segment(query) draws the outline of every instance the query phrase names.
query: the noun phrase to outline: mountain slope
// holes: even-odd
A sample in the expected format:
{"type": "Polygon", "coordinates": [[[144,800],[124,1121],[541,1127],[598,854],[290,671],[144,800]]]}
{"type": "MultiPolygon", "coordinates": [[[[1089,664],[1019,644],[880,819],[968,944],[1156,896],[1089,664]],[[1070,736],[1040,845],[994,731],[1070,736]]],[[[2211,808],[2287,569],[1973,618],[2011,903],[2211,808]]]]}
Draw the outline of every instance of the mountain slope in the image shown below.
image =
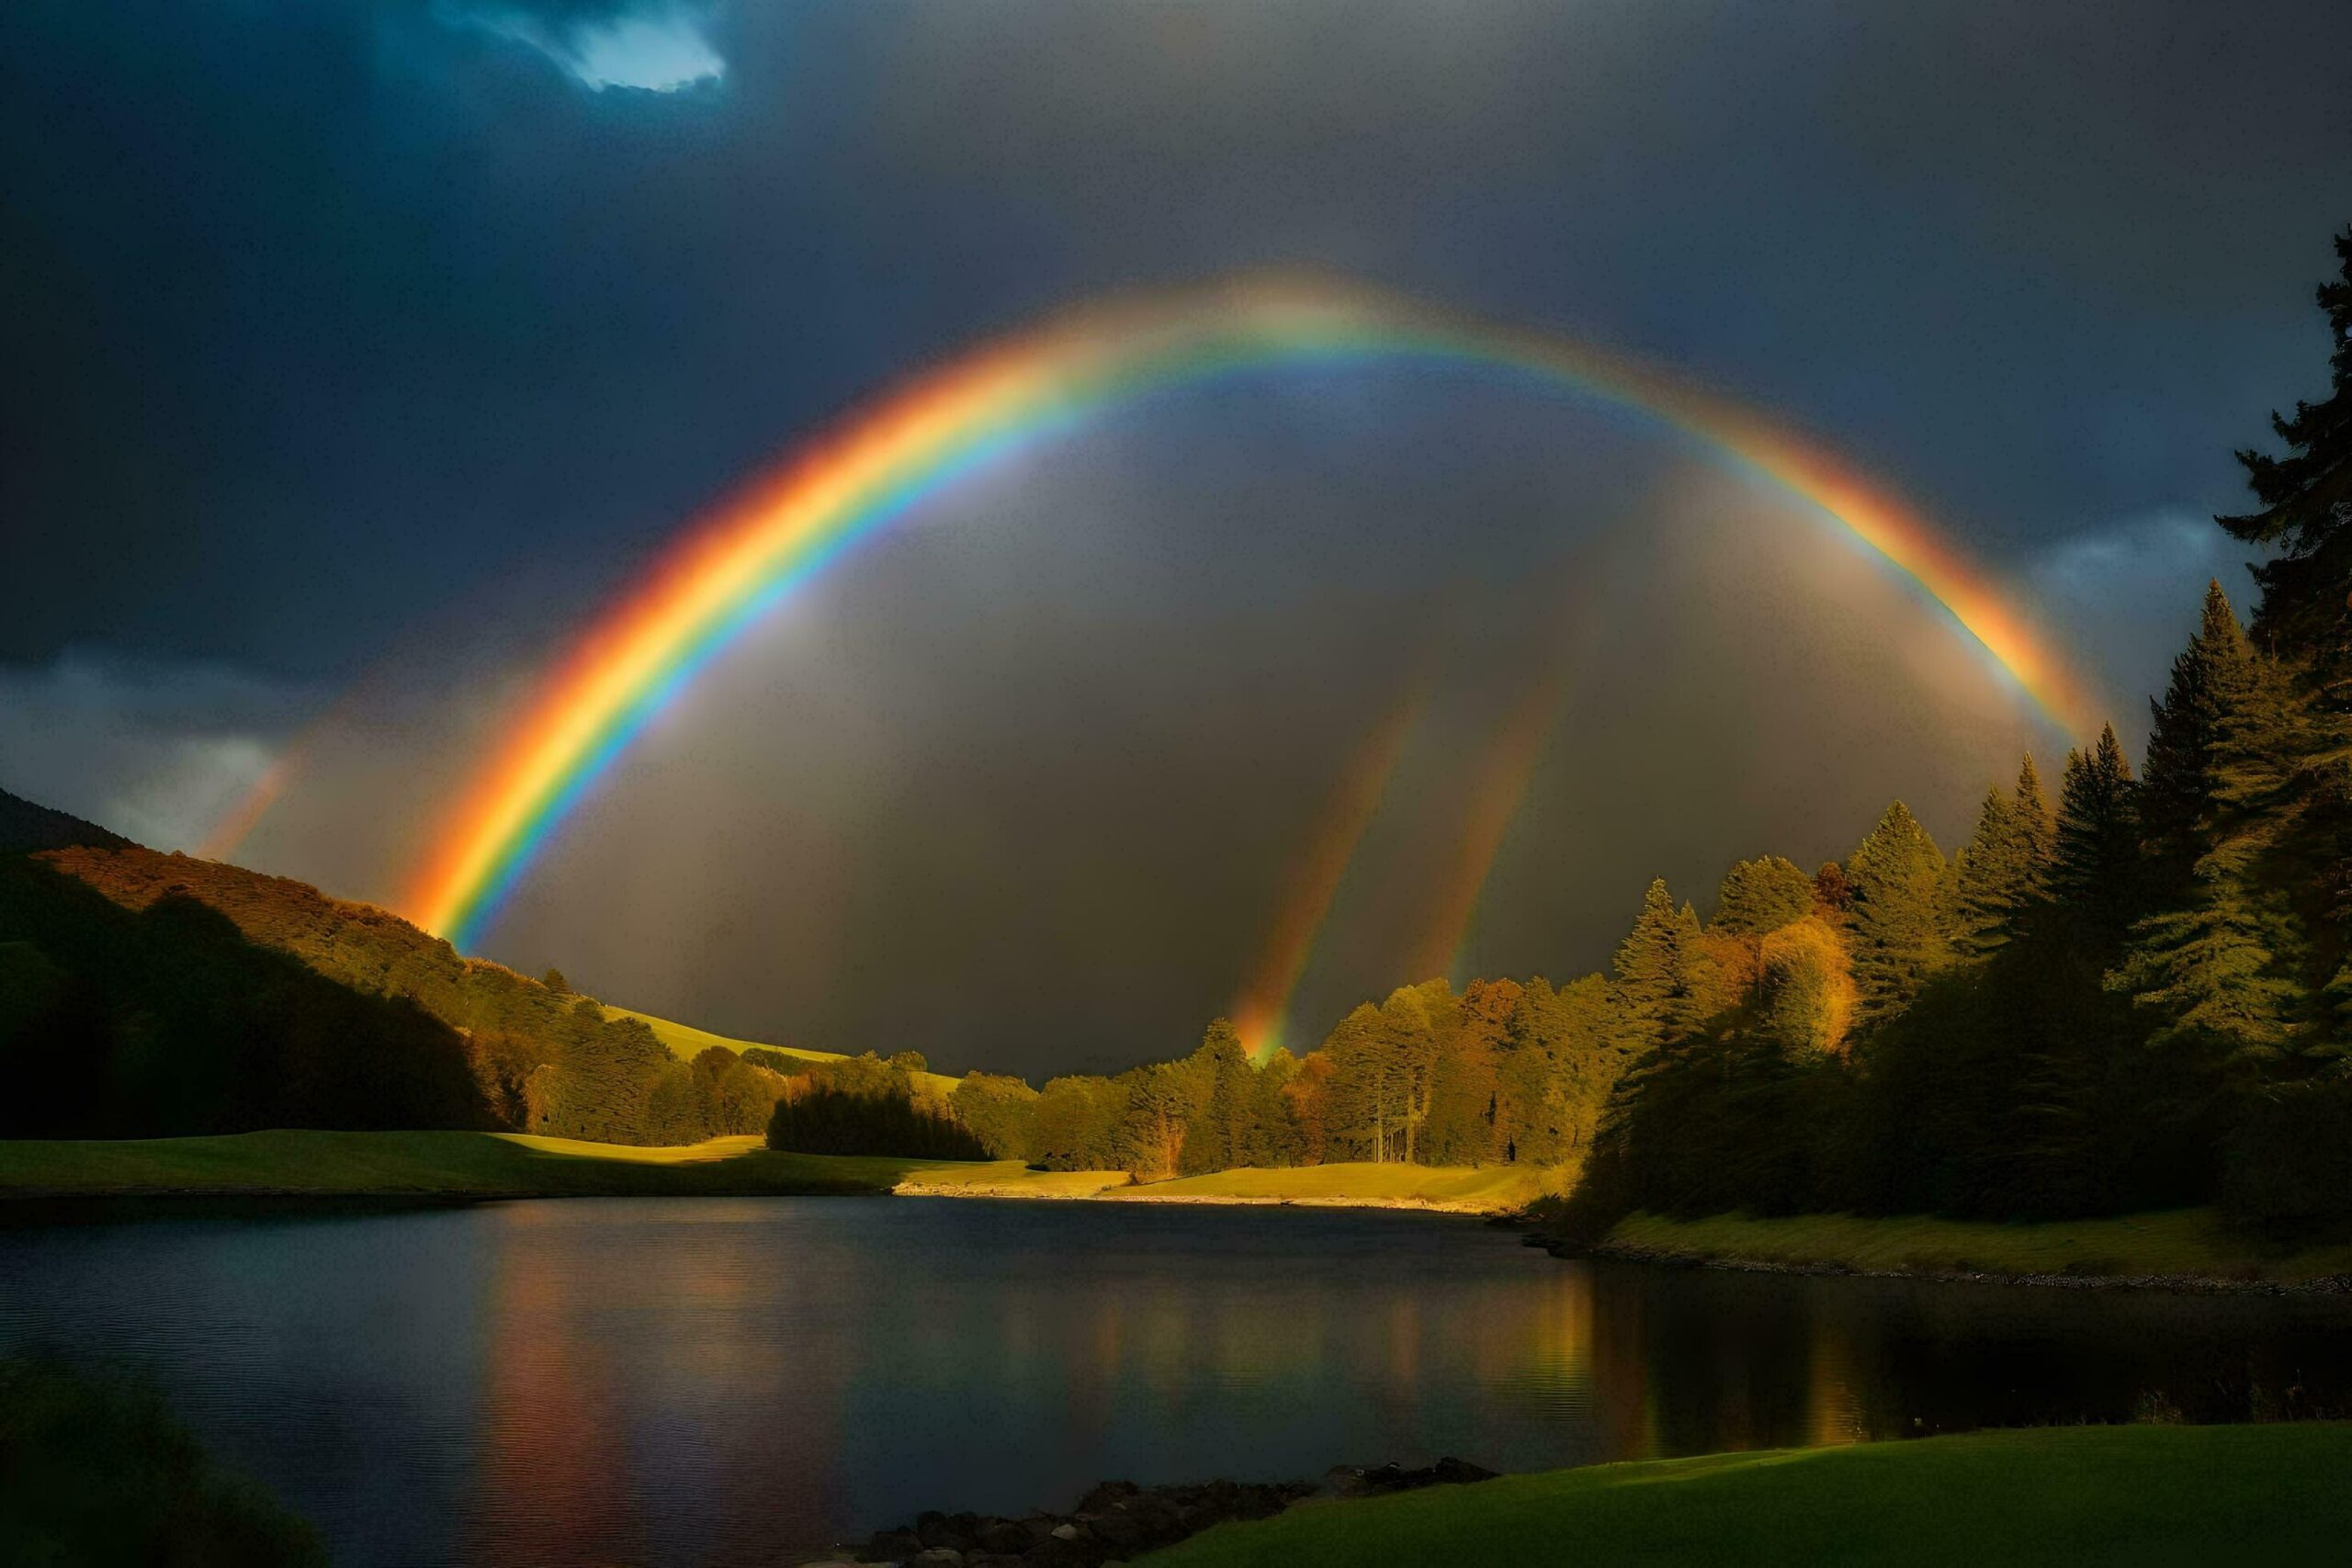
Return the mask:
{"type": "Polygon", "coordinates": [[[0,853],[20,853],[80,846],[108,848],[135,847],[130,840],[96,824],[0,790],[0,853]]]}

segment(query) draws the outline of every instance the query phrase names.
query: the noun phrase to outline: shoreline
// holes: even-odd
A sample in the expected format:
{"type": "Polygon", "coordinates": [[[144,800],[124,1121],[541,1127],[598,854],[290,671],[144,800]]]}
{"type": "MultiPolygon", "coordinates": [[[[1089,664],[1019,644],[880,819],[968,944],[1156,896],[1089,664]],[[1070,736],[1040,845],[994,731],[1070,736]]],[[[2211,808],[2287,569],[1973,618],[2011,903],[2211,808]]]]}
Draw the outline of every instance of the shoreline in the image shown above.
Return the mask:
{"type": "MultiPolygon", "coordinates": [[[[2211,1274],[2115,1275],[2082,1273],[2017,1273],[1991,1270],[1871,1269],[1837,1263],[1709,1257],[1605,1243],[1580,1250],[1552,1250],[1552,1255],[1564,1260],[1591,1259],[1663,1268],[1803,1277],[1831,1277],[2082,1291],[2141,1291],[2208,1295],[2352,1296],[2352,1272],[2301,1279],[2245,1279],[2211,1274]]],[[[1542,1237],[1530,1235],[1528,1245],[1544,1247],[1542,1237]]]]}
{"type": "Polygon", "coordinates": [[[1566,1173],[1526,1167],[1427,1167],[1396,1163],[1348,1162],[1300,1167],[1247,1168],[1140,1183],[1118,1170],[1040,1171],[1007,1159],[984,1166],[929,1167],[908,1170],[890,1189],[894,1195],[904,1196],[1237,1207],[1352,1208],[1447,1213],[1491,1218],[1521,1214],[1548,1188],[1560,1184],[1566,1173]]]}
{"type": "Polygon", "coordinates": [[[1900,1280],[1954,1284],[2001,1284],[2060,1290],[2129,1290],[2186,1294],[2331,1297],[2352,1294],[2352,1243],[2337,1242],[2289,1247],[2243,1234],[2210,1207],[2068,1221],[2008,1223],[1959,1221],[1922,1215],[1862,1217],[1847,1214],[1805,1214],[1764,1218],[1735,1213],[1682,1221],[1643,1212],[1625,1216],[1595,1244],[1570,1246],[1536,1229],[1525,1239],[1555,1256],[1736,1272],[1900,1280]]]}
{"type": "Polygon", "coordinates": [[[889,1196],[912,1199],[989,1200],[1077,1203],[1081,1202],[1161,1206],[1340,1209],[1362,1209],[1436,1213],[1501,1220],[1517,1212],[1513,1209],[1462,1201],[1371,1196],[1297,1195],[1289,1196],[1154,1192],[1113,1187],[1091,1192],[1057,1190],[1016,1185],[962,1184],[943,1186],[909,1182],[891,1188],[889,1196]]]}

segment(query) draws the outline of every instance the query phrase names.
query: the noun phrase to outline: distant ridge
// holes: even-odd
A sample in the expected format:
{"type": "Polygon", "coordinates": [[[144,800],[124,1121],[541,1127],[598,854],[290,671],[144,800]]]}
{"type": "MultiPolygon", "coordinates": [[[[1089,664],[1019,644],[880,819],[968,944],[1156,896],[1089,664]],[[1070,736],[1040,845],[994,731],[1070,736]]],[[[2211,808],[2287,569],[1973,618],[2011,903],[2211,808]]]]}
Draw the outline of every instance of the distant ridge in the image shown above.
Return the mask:
{"type": "Polygon", "coordinates": [[[96,824],[0,790],[0,853],[23,853],[82,847],[117,849],[139,847],[132,840],[96,824]]]}

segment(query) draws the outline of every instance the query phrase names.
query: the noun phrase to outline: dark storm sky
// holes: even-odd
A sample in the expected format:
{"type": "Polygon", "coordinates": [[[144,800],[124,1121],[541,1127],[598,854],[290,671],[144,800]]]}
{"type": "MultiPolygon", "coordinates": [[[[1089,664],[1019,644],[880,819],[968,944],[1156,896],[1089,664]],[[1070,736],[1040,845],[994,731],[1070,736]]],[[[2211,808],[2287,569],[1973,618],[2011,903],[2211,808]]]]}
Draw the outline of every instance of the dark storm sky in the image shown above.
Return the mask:
{"type": "MultiPolygon", "coordinates": [[[[438,802],[532,665],[710,498],[893,376],[1072,298],[1270,264],[1311,264],[1659,357],[1808,427],[1900,485],[2033,602],[2132,724],[2206,574],[2240,575],[2204,515],[2236,500],[2230,448],[2260,438],[2268,408],[2317,389],[2324,342],[2308,295],[2352,206],[2352,9],[2339,5],[1699,5],[876,0],[679,5],[17,0],[0,12],[0,784],[188,845],[308,718],[315,758],[244,857],[360,897],[391,897],[438,802]]],[[[1247,972],[1296,847],[1350,747],[1420,667],[1442,692],[1301,992],[1308,1026],[1387,983],[1459,818],[1460,773],[1571,613],[1597,630],[1480,909],[1466,964],[1565,975],[1593,964],[1653,871],[1696,896],[1738,853],[1838,854],[1895,793],[1949,839],[2018,745],[2053,743],[1931,615],[1789,507],[1634,424],[1460,382],[1378,377],[1338,386],[1302,377],[1143,408],[975,483],[830,577],[726,660],[613,776],[527,884],[488,951],[715,1027],[1040,1072],[1180,1048],[1247,972]]]]}

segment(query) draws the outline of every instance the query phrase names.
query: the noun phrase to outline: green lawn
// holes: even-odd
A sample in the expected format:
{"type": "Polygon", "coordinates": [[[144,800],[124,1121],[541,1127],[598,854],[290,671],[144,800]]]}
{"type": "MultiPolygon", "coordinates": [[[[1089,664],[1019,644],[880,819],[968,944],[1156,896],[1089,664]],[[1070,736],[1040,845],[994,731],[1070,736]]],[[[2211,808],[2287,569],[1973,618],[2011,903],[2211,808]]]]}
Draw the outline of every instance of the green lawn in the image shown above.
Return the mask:
{"type": "Polygon", "coordinates": [[[1359,1162],[1283,1168],[1245,1168],[1138,1185],[1105,1194],[1125,1201],[1225,1201],[1346,1205],[1390,1203],[1487,1213],[1515,1211],[1546,1189],[1545,1173],[1520,1167],[1450,1168],[1359,1162]]]}
{"type": "Polygon", "coordinates": [[[0,1141],[0,1201],[30,1198],[190,1195],[433,1196],[437,1197],[878,1193],[940,1162],[771,1152],[755,1137],[724,1138],[682,1147],[649,1148],[526,1135],[453,1132],[270,1131],[230,1135],[140,1140],[0,1141]]]}
{"type": "Polygon", "coordinates": [[[1980,1272],[2012,1275],[2199,1276],[2289,1282],[2352,1272],[2352,1245],[2339,1244],[2287,1251],[2268,1248],[2228,1228],[2211,1209],[2199,1208],[2098,1219],[2024,1224],[1957,1221],[1927,1216],[1866,1217],[1825,1213],[1769,1218],[1733,1214],[1687,1221],[1637,1213],[1614,1226],[1599,1250],[1619,1256],[1710,1261],[1736,1260],[1803,1267],[1834,1267],[1882,1272],[1980,1272]]]}
{"type": "Polygon", "coordinates": [[[1396,1164],[1354,1163],[1289,1168],[1243,1169],[1138,1184],[1122,1170],[1043,1172],[1009,1160],[980,1164],[928,1167],[910,1172],[896,1188],[902,1195],[1087,1198],[1141,1202],[1295,1203],[1304,1205],[1433,1207],[1472,1213],[1515,1212],[1545,1187],[1544,1173],[1512,1168],[1430,1168],[1396,1164]]]}
{"type": "Polygon", "coordinates": [[[2352,1425],[2334,1423],[2231,1427],[2078,1427],[2006,1431],[1841,1448],[1719,1455],[1562,1471],[1364,1500],[1311,1503],[1268,1521],[1221,1527],[1145,1560],[1155,1568],[1231,1568],[1249,1563],[1300,1568],[1528,1563],[1687,1564],[2018,1564],[2281,1562],[2339,1561],[2352,1532],[2352,1425]]]}
{"type": "MultiPolygon", "coordinates": [[[[646,1024],[667,1048],[681,1060],[689,1060],[714,1045],[740,1054],[744,1050],[753,1048],[776,1051],[783,1055],[816,1062],[845,1060],[842,1054],[735,1039],[630,1010],[606,1005],[605,1011],[611,1017],[635,1019],[646,1024]]],[[[962,1080],[957,1077],[933,1073],[917,1074],[918,1082],[941,1097],[952,1095],[962,1080]]]]}

